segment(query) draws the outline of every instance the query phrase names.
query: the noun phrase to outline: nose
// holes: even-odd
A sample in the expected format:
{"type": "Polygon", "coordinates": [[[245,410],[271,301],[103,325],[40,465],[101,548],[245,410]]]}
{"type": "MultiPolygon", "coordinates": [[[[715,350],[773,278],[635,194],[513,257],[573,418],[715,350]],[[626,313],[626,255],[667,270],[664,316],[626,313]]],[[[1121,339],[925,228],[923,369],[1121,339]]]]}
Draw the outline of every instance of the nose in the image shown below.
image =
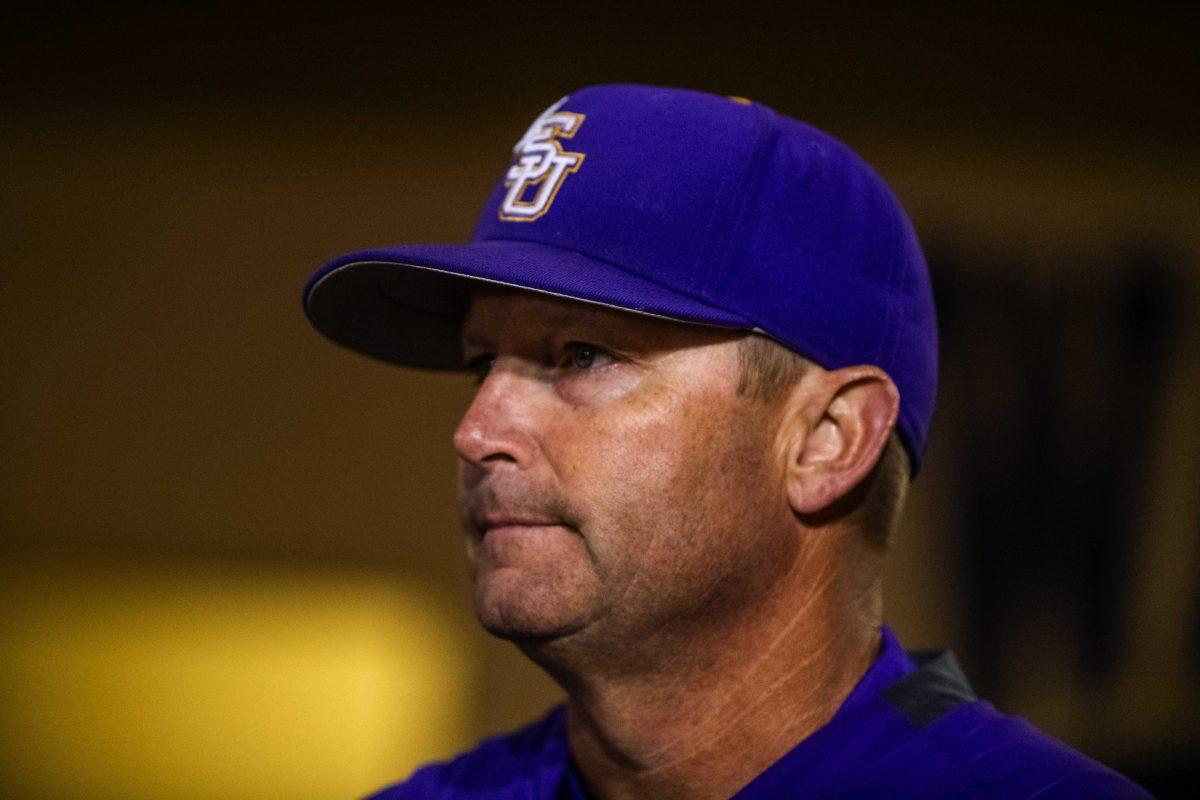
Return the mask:
{"type": "Polygon", "coordinates": [[[499,359],[481,383],[473,400],[453,434],[453,445],[458,455],[467,463],[478,468],[489,469],[501,463],[510,463],[523,470],[532,463],[537,450],[536,440],[532,434],[534,426],[534,405],[532,380],[504,367],[499,359]]]}

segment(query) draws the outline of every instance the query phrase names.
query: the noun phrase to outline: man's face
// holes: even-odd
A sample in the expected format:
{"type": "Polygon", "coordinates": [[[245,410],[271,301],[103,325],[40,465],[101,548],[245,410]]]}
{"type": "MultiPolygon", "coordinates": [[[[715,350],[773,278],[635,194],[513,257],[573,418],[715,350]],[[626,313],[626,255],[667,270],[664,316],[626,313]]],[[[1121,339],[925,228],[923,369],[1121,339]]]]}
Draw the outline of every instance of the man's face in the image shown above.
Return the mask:
{"type": "Polygon", "coordinates": [[[520,640],[543,640],[583,634],[622,641],[706,622],[749,602],[786,568],[795,540],[779,535],[781,515],[789,514],[782,486],[782,464],[774,452],[775,409],[737,395],[739,334],[660,320],[524,292],[488,290],[475,295],[463,330],[464,354],[478,368],[482,382],[453,439],[459,455],[458,497],[480,621],[493,634],[520,640]]]}

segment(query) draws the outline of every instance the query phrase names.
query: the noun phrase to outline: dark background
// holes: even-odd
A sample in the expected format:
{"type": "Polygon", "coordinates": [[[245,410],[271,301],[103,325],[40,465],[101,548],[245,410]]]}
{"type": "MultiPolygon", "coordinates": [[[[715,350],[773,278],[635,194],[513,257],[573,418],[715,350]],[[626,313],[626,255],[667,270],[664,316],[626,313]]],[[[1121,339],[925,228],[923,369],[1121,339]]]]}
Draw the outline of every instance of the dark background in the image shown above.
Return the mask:
{"type": "MultiPolygon", "coordinates": [[[[0,766],[6,796],[48,796],[69,752],[77,796],[129,796],[152,752],[150,732],[110,746],[64,734],[114,686],[88,683],[94,653],[139,655],[124,633],[41,650],[64,619],[91,633],[108,624],[80,613],[119,593],[126,634],[168,594],[187,619],[213,621],[209,640],[166,613],[156,618],[188,654],[220,641],[225,618],[192,601],[231,579],[295,573],[314,585],[415,587],[461,636],[462,673],[447,685],[470,702],[442,736],[393,754],[369,735],[264,749],[264,753],[367,752],[356,794],[488,732],[513,727],[555,699],[553,686],[506,648],[472,631],[453,516],[449,434],[471,394],[468,380],[388,369],[336,349],[307,328],[298,300],[304,278],[324,260],[347,250],[400,242],[461,240],[527,122],[559,96],[588,83],[635,81],[746,96],[817,125],[850,144],[878,168],[910,210],[932,266],[943,334],[942,389],[926,468],[916,485],[887,588],[888,618],[909,646],[953,645],[981,694],[1170,797],[1171,780],[1197,778],[1197,676],[1200,671],[1200,372],[1200,114],[1200,30],[1188,3],[1093,7],[1042,4],[850,3],[593,9],[573,4],[428,3],[331,4],[10,4],[0,29],[0,68],[3,264],[0,268],[0,532],[9,610],[3,620],[5,726],[0,766]]],[[[156,785],[158,796],[225,796],[184,764],[156,785]]],[[[206,760],[231,774],[253,776],[256,768],[233,747],[206,760]]],[[[142,703],[143,662],[120,687],[142,703]]],[[[365,613],[351,601],[329,601],[345,622],[365,613]]],[[[301,589],[295,603],[326,603],[318,589],[301,589]]],[[[267,780],[241,796],[276,796],[267,780]]],[[[180,672],[181,691],[197,691],[191,672],[180,672]]],[[[251,691],[241,702],[250,712],[264,702],[251,691]]]]}

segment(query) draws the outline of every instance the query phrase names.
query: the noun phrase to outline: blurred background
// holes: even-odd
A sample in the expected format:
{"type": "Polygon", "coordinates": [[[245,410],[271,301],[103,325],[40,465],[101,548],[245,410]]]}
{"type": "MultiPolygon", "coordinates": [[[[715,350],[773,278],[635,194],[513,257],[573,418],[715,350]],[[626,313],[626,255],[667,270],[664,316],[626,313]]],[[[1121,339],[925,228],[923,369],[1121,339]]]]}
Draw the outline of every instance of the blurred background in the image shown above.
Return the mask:
{"type": "Polygon", "coordinates": [[[916,485],[887,583],[887,617],[908,647],[953,646],[981,694],[1169,797],[1173,781],[1200,778],[1200,322],[1200,144],[1198,28],[1187,4],[1138,3],[1084,15],[1055,4],[873,3],[592,12],[546,3],[9,4],[0,31],[0,203],[0,709],[0,795],[9,798],[345,798],[359,795],[545,711],[559,694],[520,654],[475,629],[454,515],[451,432],[472,393],[469,379],[388,368],[328,344],[309,327],[299,306],[302,283],[323,260],[353,249],[409,242],[462,240],[528,121],[559,96],[588,83],[632,80],[747,96],[834,133],[875,164],[911,211],[934,273],[943,338],[942,389],[926,466],[916,485]]]}

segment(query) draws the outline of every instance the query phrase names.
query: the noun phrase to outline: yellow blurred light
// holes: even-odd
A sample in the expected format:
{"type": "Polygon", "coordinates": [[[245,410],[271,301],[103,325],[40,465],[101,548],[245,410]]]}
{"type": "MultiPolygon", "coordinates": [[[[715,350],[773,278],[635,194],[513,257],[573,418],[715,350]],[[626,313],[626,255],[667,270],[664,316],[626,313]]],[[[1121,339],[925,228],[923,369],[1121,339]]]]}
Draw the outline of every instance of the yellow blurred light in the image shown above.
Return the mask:
{"type": "Polygon", "coordinates": [[[470,645],[463,620],[417,588],[381,574],[235,568],[24,566],[5,569],[0,597],[0,693],[0,794],[5,797],[168,798],[348,798],[401,778],[421,761],[452,754],[469,736],[473,699],[470,645]]]}

